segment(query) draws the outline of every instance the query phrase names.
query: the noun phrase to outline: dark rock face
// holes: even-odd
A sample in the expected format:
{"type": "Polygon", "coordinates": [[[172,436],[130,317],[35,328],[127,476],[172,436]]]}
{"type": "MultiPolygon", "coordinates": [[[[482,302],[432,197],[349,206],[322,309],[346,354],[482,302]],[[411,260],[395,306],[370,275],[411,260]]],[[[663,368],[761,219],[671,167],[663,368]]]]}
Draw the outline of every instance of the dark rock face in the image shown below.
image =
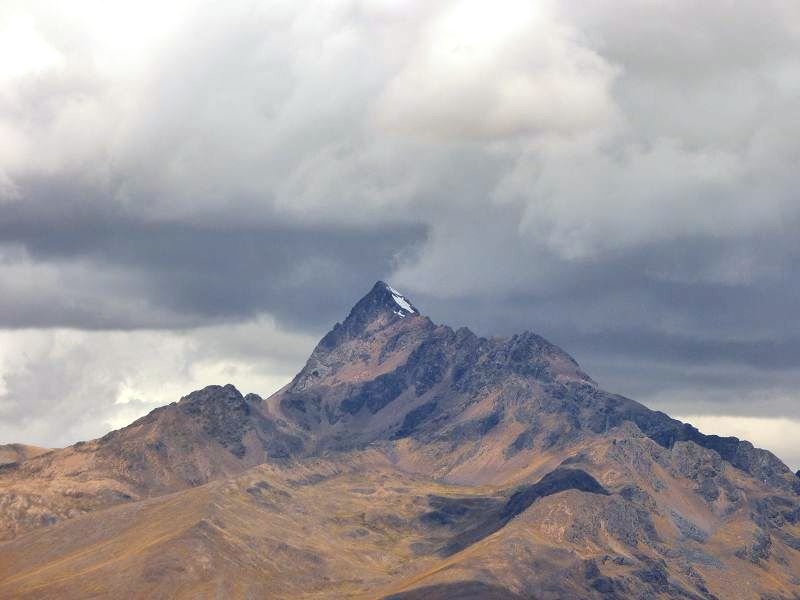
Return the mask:
{"type": "Polygon", "coordinates": [[[671,514],[672,520],[676,527],[685,538],[701,543],[707,542],[708,534],[686,518],[674,511],[671,514]]]}
{"type": "Polygon", "coordinates": [[[498,499],[482,497],[472,498],[456,498],[437,496],[429,496],[428,503],[433,510],[423,514],[420,519],[424,524],[442,526],[449,526],[454,527],[460,524],[484,518],[486,514],[497,510],[501,504],[498,499]]]}
{"type": "Polygon", "coordinates": [[[458,392],[474,393],[503,383],[510,377],[531,379],[544,383],[552,383],[555,375],[554,359],[562,361],[571,367],[586,381],[591,381],[588,376],[580,371],[577,362],[559,348],[533,333],[525,332],[507,339],[487,339],[478,337],[464,327],[457,332],[450,332],[455,350],[453,362],[453,388],[458,392]]]}
{"type": "Polygon", "coordinates": [[[398,397],[406,388],[406,380],[403,371],[399,369],[391,373],[385,374],[367,382],[354,393],[345,399],[340,406],[343,411],[352,415],[357,413],[365,406],[373,415],[398,397]]]}
{"type": "Polygon", "coordinates": [[[184,412],[202,422],[203,431],[240,458],[246,453],[242,442],[244,434],[252,427],[250,405],[235,387],[229,384],[225,386],[213,385],[191,393],[180,401],[178,406],[184,412]]]}
{"type": "Polygon", "coordinates": [[[392,434],[391,439],[395,440],[404,438],[409,436],[435,412],[437,408],[437,400],[432,400],[417,407],[406,414],[400,427],[392,434]]]}
{"type": "Polygon", "coordinates": [[[242,458],[245,454],[244,435],[253,430],[260,441],[267,457],[274,459],[288,458],[299,453],[303,447],[302,440],[297,436],[283,432],[275,422],[267,418],[260,412],[259,407],[263,400],[255,394],[244,396],[231,384],[223,386],[212,385],[190,394],[182,399],[178,404],[178,408],[201,423],[204,432],[236,456],[242,458]]]}
{"type": "Polygon", "coordinates": [[[767,528],[781,528],[788,523],[790,525],[794,525],[800,522],[800,503],[791,500],[780,496],[772,495],[756,500],[752,507],[752,517],[755,522],[761,526],[767,528]]]}
{"type": "Polygon", "coordinates": [[[645,568],[634,571],[634,575],[647,584],[655,593],[664,593],[669,591],[669,576],[664,561],[646,560],[646,564],[645,568]]]}
{"type": "Polygon", "coordinates": [[[276,423],[268,419],[260,420],[259,437],[263,448],[268,458],[275,459],[288,459],[301,453],[304,447],[303,440],[299,437],[282,431],[276,423]]]}
{"type": "Polygon", "coordinates": [[[505,449],[504,454],[505,458],[510,458],[524,450],[533,448],[533,443],[537,432],[537,428],[531,427],[518,435],[509,447],[505,449]]]}
{"type": "Polygon", "coordinates": [[[441,438],[449,440],[454,447],[466,441],[471,441],[478,440],[491,431],[501,422],[502,416],[502,412],[496,411],[484,417],[467,421],[459,424],[445,433],[441,438]]]}
{"type": "Polygon", "coordinates": [[[766,531],[759,529],[754,534],[750,544],[736,551],[736,556],[744,560],[748,560],[755,564],[760,564],[761,561],[768,560],[771,554],[772,544],[771,536],[766,531]]]}

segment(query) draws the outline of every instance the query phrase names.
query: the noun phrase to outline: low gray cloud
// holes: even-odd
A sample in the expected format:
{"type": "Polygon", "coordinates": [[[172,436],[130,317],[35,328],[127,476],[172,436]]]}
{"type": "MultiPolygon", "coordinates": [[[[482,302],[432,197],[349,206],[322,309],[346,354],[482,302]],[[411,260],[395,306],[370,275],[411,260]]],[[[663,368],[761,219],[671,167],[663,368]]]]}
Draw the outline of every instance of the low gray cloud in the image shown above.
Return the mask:
{"type": "MultiPolygon", "coordinates": [[[[62,8],[45,1],[10,1],[0,8],[0,320],[6,345],[69,328],[89,337],[51,338],[65,353],[57,374],[47,352],[32,353],[28,363],[5,362],[3,410],[41,420],[42,433],[75,413],[95,424],[70,435],[94,435],[109,419],[133,364],[148,365],[141,343],[101,363],[80,351],[81,344],[110,344],[111,334],[200,340],[209,327],[255,328],[262,318],[303,341],[280,374],[300,366],[305,351],[378,278],[389,278],[437,320],[495,335],[533,328],[565,347],[603,384],[673,413],[800,419],[795,391],[800,383],[800,326],[795,316],[800,290],[796,231],[800,222],[797,168],[800,157],[800,13],[796,2],[777,0],[731,9],[726,2],[521,2],[347,0],[325,3],[237,0],[220,6],[188,0],[169,3],[77,0],[62,8]],[[49,415],[31,373],[40,368],[64,390],[64,413],[49,415]],[[98,364],[89,374],[75,365],[98,364]]],[[[180,369],[251,360],[220,347],[211,360],[181,353],[180,369]]],[[[10,419],[3,436],[24,437],[23,421],[10,419]]],[[[190,384],[200,379],[175,375],[172,380],[190,384]]]]}
{"type": "Polygon", "coordinates": [[[374,278],[374,274],[390,271],[402,250],[425,239],[423,225],[387,224],[371,227],[286,224],[239,225],[232,227],[211,222],[151,222],[118,215],[102,204],[99,191],[89,190],[101,207],[83,214],[78,210],[60,219],[47,214],[50,205],[71,194],[73,209],[85,194],[63,181],[42,190],[32,186],[24,204],[7,208],[0,228],[0,266],[7,274],[0,283],[2,314],[1,327],[67,326],[94,329],[176,328],[247,319],[266,311],[289,324],[307,329],[325,326],[374,278]]]}

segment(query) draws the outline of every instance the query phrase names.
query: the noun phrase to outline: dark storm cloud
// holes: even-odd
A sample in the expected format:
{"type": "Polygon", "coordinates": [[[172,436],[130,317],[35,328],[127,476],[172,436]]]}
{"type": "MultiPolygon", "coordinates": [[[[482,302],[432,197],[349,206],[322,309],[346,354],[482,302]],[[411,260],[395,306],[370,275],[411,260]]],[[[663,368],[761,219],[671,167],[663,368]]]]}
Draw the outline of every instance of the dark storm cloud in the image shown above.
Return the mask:
{"type": "Polygon", "coordinates": [[[35,298],[14,298],[18,306],[5,306],[0,327],[34,327],[65,326],[91,329],[194,326],[219,321],[239,321],[267,311],[289,326],[315,330],[336,320],[379,273],[388,273],[398,252],[421,237],[421,229],[406,226],[381,228],[375,231],[307,229],[266,229],[229,231],[178,224],[148,225],[115,224],[100,231],[83,231],[77,228],[65,233],[45,235],[43,240],[26,239],[22,244],[32,260],[57,267],[75,260],[82,261],[94,275],[79,281],[56,281],[53,287],[35,294],[49,293],[49,300],[36,308],[35,298]],[[145,302],[152,311],[114,313],[58,309],[61,302],[68,304],[72,295],[98,294],[113,299],[115,295],[135,296],[145,302]],[[128,271],[128,279],[111,288],[101,274],[105,271],[128,271]]]}
{"type": "Polygon", "coordinates": [[[636,252],[624,252],[588,261],[565,261],[545,254],[529,268],[540,270],[544,285],[528,285],[524,278],[525,268],[510,255],[511,269],[499,261],[495,269],[512,281],[517,270],[517,289],[497,290],[489,286],[469,295],[427,299],[435,313],[444,313],[459,304],[476,317],[472,325],[484,332],[510,333],[522,326],[546,331],[557,330],[571,338],[599,339],[609,331],[619,331],[619,342],[607,349],[615,351],[628,347],[636,355],[648,346],[658,358],[697,360],[732,359],[739,348],[741,358],[761,362],[761,366],[796,364],[796,359],[783,351],[793,344],[780,341],[800,336],[800,322],[793,318],[800,293],[800,262],[794,234],[776,234],[767,239],[742,238],[719,240],[684,238],[637,248],[636,252]],[[762,344],[760,354],[748,353],[742,348],[753,341],[762,344]],[[684,344],[686,351],[670,351],[684,344]]]}
{"type": "Polygon", "coordinates": [[[605,388],[655,405],[669,412],[727,414],[799,418],[796,390],[800,384],[800,322],[796,317],[800,288],[800,264],[795,235],[789,232],[768,237],[747,237],[725,240],[688,238],[656,244],[577,265],[555,259],[548,284],[529,291],[498,293],[489,286],[478,293],[442,298],[429,295],[414,296],[416,303],[436,320],[470,327],[483,335],[510,334],[526,329],[534,330],[566,349],[605,388]],[[718,268],[724,261],[732,261],[728,267],[718,268]]]}

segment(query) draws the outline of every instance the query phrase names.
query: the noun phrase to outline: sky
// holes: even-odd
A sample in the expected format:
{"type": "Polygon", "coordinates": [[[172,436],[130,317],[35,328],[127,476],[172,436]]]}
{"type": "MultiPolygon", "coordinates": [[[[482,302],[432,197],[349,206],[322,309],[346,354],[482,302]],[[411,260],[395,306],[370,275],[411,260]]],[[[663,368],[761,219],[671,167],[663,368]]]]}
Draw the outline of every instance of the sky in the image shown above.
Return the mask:
{"type": "Polygon", "coordinates": [[[800,5],[794,0],[751,2],[670,0],[476,1],[405,2],[400,0],[242,1],[4,0],[0,6],[0,441],[59,446],[98,436],[202,386],[232,382],[243,391],[268,395],[295,375],[318,340],[379,279],[390,281],[436,322],[469,327],[483,336],[534,330],[567,350],[604,387],[691,422],[707,433],[737,435],[776,452],[791,468],[800,468],[800,62],[800,5]]]}

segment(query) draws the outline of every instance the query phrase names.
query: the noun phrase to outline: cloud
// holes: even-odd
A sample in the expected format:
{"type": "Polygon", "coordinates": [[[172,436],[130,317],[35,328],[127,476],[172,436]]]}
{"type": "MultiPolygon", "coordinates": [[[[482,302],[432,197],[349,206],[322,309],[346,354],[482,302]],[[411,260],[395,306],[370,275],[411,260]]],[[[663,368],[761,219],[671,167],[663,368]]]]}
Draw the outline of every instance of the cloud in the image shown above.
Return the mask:
{"type": "Polygon", "coordinates": [[[616,70],[582,42],[578,31],[559,18],[550,2],[533,3],[518,1],[506,2],[499,6],[468,0],[448,3],[421,27],[404,65],[388,82],[377,103],[377,119],[381,125],[402,135],[439,136],[447,138],[501,139],[521,135],[573,135],[605,125],[614,116],[615,106],[609,94],[616,70]]]}
{"type": "MultiPolygon", "coordinates": [[[[202,360],[208,374],[248,357],[222,348],[209,359],[179,349],[199,342],[207,328],[249,326],[265,318],[290,335],[320,337],[376,279],[389,278],[437,320],[495,335],[534,328],[572,352],[594,377],[611,388],[658,405],[695,414],[798,417],[791,390],[799,384],[800,335],[795,314],[800,293],[796,233],[800,218],[796,165],[800,155],[800,29],[797,3],[777,0],[731,9],[726,2],[518,2],[348,0],[320,3],[235,0],[224,5],[195,0],[168,3],[77,0],[61,8],[43,0],[10,0],[0,8],[0,320],[9,346],[35,344],[30,364],[45,366],[53,357],[30,340],[52,336],[77,365],[83,348],[166,335],[183,370],[202,360]]],[[[93,433],[114,418],[126,357],[110,350],[94,371],[66,370],[49,374],[64,389],[64,410],[87,415],[93,433]]],[[[50,396],[19,363],[4,370],[15,391],[4,405],[21,419],[24,404],[50,396]]],[[[32,405],[43,441],[59,420],[32,405]]],[[[178,388],[202,378],[162,374],[178,388]]]]}
{"type": "Polygon", "coordinates": [[[224,223],[154,222],[120,215],[103,203],[102,192],[61,179],[47,184],[28,184],[25,200],[5,208],[0,226],[0,273],[0,327],[70,326],[90,329],[175,328],[248,318],[267,311],[286,322],[310,328],[326,325],[348,307],[353,298],[353,289],[370,285],[376,272],[387,272],[402,249],[423,239],[424,228],[400,223],[374,227],[262,224],[230,226],[224,223]]]}
{"type": "Polygon", "coordinates": [[[191,331],[84,331],[65,329],[0,330],[0,440],[23,439],[27,442],[47,446],[60,446],[100,436],[112,428],[121,427],[158,406],[175,401],[192,390],[214,383],[232,383],[243,391],[269,395],[290,380],[315,343],[315,338],[279,329],[271,318],[260,317],[235,325],[202,327],[191,331]]]}

